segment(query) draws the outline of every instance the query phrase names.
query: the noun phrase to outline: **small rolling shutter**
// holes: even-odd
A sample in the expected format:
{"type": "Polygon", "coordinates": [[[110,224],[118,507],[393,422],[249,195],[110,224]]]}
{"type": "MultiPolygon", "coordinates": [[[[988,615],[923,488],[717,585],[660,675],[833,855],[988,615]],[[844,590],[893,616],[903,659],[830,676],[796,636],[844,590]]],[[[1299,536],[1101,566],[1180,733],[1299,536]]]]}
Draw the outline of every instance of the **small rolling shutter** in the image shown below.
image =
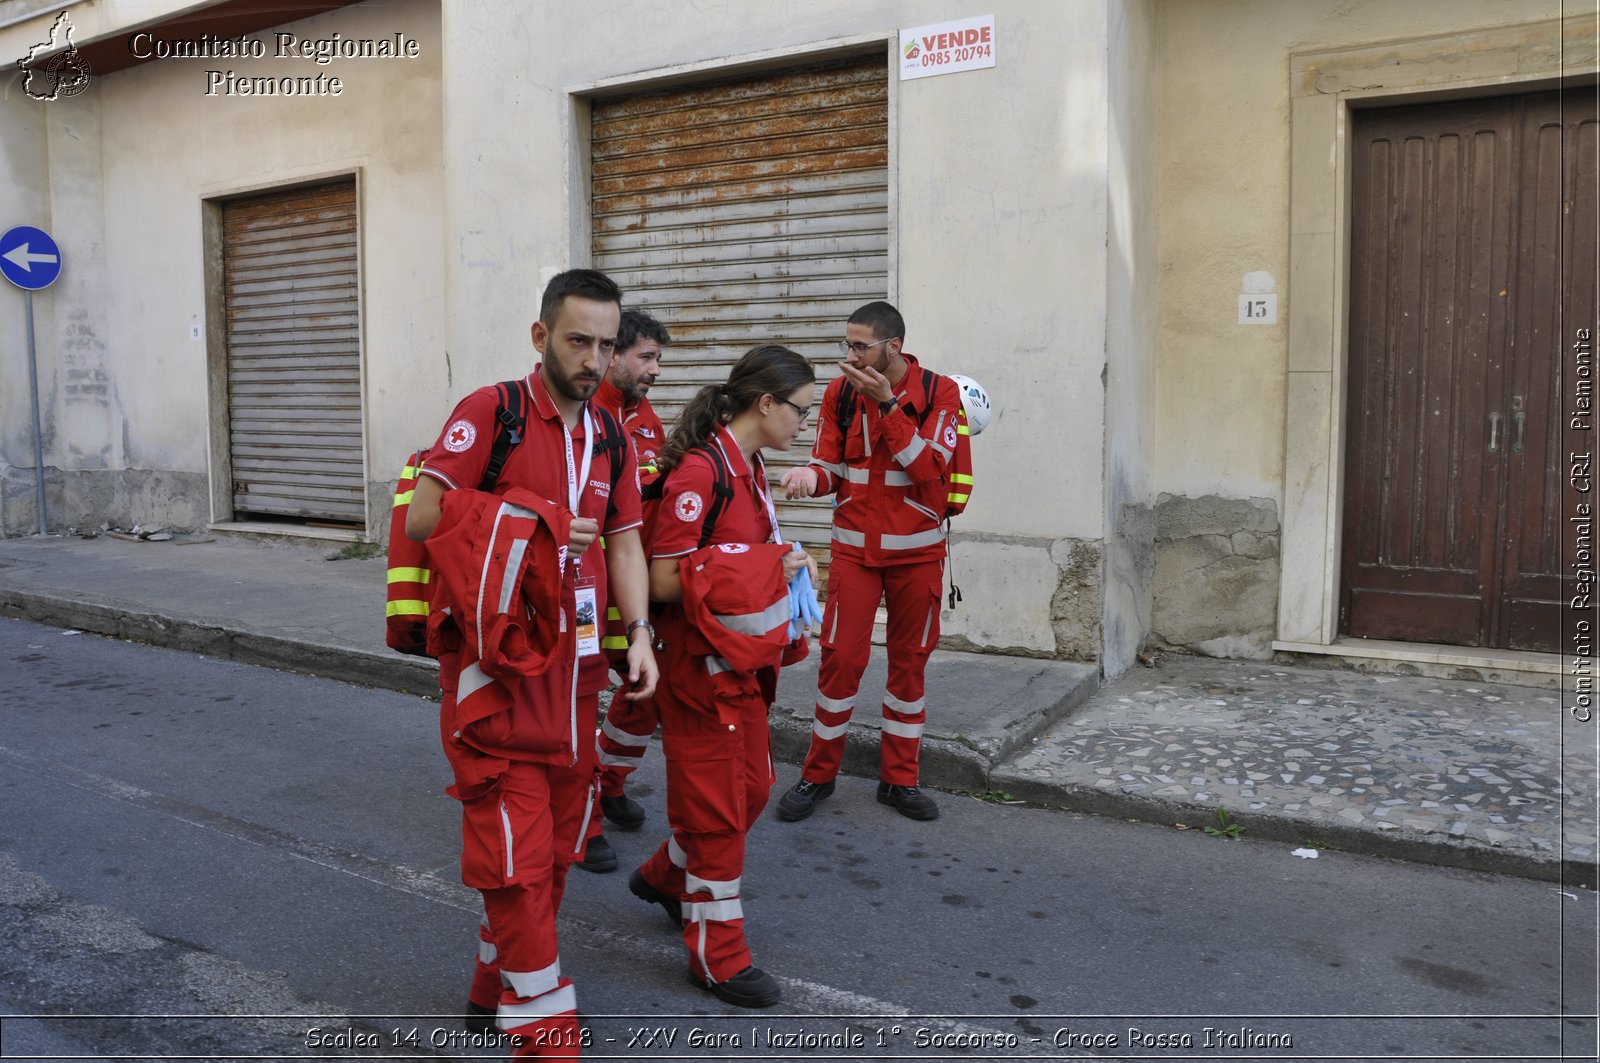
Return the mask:
{"type": "MultiPolygon", "coordinates": [[[[766,342],[782,343],[809,358],[820,374],[812,425],[789,453],[768,462],[773,478],[808,458],[824,383],[836,375],[846,318],[860,305],[888,294],[887,63],[878,56],[593,103],[593,263],[620,283],[626,304],[660,317],[674,339],[651,399],[669,428],[684,403],[703,385],[725,381],[732,365],[749,347],[766,342]]],[[[784,533],[825,559],[831,530],[829,502],[779,503],[784,533]]]]}
{"type": "Polygon", "coordinates": [[[266,515],[365,524],[365,510],[359,351],[356,194],[353,178],[326,184],[231,201],[223,205],[223,275],[226,304],[228,397],[235,516],[266,515]]]}

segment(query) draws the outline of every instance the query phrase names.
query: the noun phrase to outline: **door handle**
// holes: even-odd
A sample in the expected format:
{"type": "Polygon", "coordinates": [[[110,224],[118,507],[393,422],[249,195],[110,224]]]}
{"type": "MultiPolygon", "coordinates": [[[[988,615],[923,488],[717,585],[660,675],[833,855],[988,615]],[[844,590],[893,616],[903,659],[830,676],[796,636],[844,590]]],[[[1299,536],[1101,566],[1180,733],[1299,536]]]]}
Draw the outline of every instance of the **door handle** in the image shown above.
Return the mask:
{"type": "Polygon", "coordinates": [[[1524,453],[1525,445],[1526,412],[1519,411],[1514,414],[1515,436],[1512,451],[1519,454],[1524,453]]]}
{"type": "Polygon", "coordinates": [[[1502,413],[1496,412],[1489,415],[1490,423],[1490,435],[1487,449],[1489,453],[1499,453],[1499,432],[1502,413]]]}

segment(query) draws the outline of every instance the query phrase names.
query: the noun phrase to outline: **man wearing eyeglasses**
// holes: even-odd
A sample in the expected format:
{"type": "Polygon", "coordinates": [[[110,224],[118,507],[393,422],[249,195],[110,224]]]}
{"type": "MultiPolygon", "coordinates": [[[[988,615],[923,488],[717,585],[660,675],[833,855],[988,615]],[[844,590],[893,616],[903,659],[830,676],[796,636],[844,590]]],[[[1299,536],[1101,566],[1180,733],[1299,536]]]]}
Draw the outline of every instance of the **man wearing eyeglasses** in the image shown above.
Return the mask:
{"type": "Polygon", "coordinates": [[[840,376],[826,387],[811,462],[784,475],[786,498],[836,496],[812,740],[798,783],[779,800],[778,817],[791,822],[809,817],[818,802],[833,794],[859,683],[869,658],[872,628],[880,600],[886,602],[888,674],[882,709],[881,752],[877,800],[913,820],[937,819],[938,805],[918,788],[920,741],[925,721],[924,674],[928,655],[937,643],[945,545],[946,471],[956,449],[960,397],[954,381],[924,369],[904,348],[905,321],[893,306],[880,300],[860,307],[847,322],[840,376]]]}

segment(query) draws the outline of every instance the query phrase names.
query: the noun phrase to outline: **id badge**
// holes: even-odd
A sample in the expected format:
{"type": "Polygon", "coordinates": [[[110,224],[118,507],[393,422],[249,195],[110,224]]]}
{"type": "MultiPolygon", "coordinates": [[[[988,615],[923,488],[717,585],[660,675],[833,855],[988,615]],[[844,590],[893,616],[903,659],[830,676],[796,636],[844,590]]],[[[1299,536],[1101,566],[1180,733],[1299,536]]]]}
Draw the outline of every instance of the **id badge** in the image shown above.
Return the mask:
{"type": "Polygon", "coordinates": [[[577,655],[581,657],[597,655],[601,652],[600,635],[596,587],[593,580],[582,580],[575,586],[577,655]]]}

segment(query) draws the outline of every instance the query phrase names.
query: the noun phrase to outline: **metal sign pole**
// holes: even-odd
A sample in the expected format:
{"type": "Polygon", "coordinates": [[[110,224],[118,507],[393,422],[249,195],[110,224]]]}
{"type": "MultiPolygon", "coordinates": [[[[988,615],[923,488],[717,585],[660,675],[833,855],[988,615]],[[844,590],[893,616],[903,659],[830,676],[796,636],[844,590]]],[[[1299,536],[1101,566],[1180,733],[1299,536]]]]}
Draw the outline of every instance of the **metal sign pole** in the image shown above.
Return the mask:
{"type": "Polygon", "coordinates": [[[32,292],[24,289],[24,298],[33,429],[33,448],[35,464],[36,495],[40,536],[47,536],[45,485],[42,446],[42,436],[34,326],[32,292]]]}

